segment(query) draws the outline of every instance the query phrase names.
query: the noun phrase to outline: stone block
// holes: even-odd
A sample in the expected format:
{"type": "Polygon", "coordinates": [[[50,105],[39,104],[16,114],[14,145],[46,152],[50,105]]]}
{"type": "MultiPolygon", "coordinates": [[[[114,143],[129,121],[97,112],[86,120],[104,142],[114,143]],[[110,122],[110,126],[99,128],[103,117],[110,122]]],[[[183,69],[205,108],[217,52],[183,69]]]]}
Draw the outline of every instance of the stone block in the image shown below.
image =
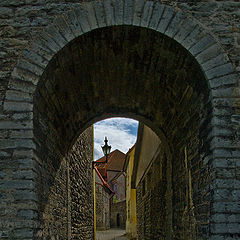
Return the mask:
{"type": "Polygon", "coordinates": [[[144,0],[138,0],[140,1],[135,1],[135,7],[133,19],[133,25],[136,26],[140,26],[141,20],[142,15],[145,2],[144,0]]]}
{"type": "Polygon", "coordinates": [[[191,48],[189,48],[190,53],[194,56],[195,56],[195,57],[206,49],[210,46],[214,44],[216,42],[214,38],[210,35],[208,34],[194,44],[191,48]]]}
{"type": "Polygon", "coordinates": [[[134,0],[125,0],[124,13],[123,20],[123,24],[128,25],[132,25],[133,20],[134,6],[134,0]]]}
{"type": "Polygon", "coordinates": [[[237,74],[233,73],[234,74],[231,74],[224,76],[212,79],[209,81],[210,85],[211,88],[215,88],[227,85],[231,85],[234,84],[234,85],[238,83],[238,78],[239,78],[237,74]]]}
{"type": "MultiPolygon", "coordinates": [[[[228,55],[222,54],[218,55],[217,57],[209,59],[209,60],[202,64],[201,65],[205,72],[206,71],[216,67],[220,65],[223,65],[229,62],[229,60],[227,56],[228,55]]],[[[219,52],[221,52],[220,50],[219,52]]]]}
{"type": "Polygon", "coordinates": [[[213,223],[215,224],[211,224],[210,229],[211,233],[217,234],[226,233],[228,232],[228,227],[226,223],[213,223]]]}
{"type": "Polygon", "coordinates": [[[228,215],[227,219],[229,223],[240,223],[240,214],[230,214],[232,215],[228,215]]]}
{"type": "Polygon", "coordinates": [[[221,66],[216,67],[205,72],[206,76],[208,79],[212,79],[220,77],[231,74],[233,74],[235,71],[232,64],[230,63],[226,63],[228,64],[225,64],[221,66]]]}
{"type": "Polygon", "coordinates": [[[33,105],[32,103],[24,102],[5,101],[3,106],[5,111],[10,112],[29,112],[33,111],[33,105]]]}
{"type": "Polygon", "coordinates": [[[82,6],[80,7],[79,7],[75,9],[74,8],[74,12],[79,23],[83,32],[84,33],[85,33],[91,30],[91,28],[86,15],[86,11],[85,11],[83,6],[82,6]]]}
{"type": "Polygon", "coordinates": [[[115,20],[115,25],[122,25],[123,23],[124,7],[124,1],[122,0],[112,0],[112,3],[114,7],[113,8],[115,20]]]}
{"type": "Polygon", "coordinates": [[[223,223],[227,222],[227,215],[225,214],[213,214],[211,217],[211,222],[218,223],[223,223]]]}
{"type": "Polygon", "coordinates": [[[43,31],[39,33],[37,39],[37,43],[39,46],[43,46],[43,49],[45,45],[53,54],[54,54],[58,52],[61,48],[61,46],[56,43],[53,39],[53,38],[48,32],[44,31],[43,31]]]}
{"type": "Polygon", "coordinates": [[[19,210],[17,214],[17,218],[18,216],[19,218],[24,220],[25,219],[37,219],[38,217],[38,213],[36,211],[28,209],[27,210],[23,209],[25,210],[19,210]]]}
{"type": "MultiPolygon", "coordinates": [[[[212,184],[212,188],[215,189],[240,189],[239,182],[240,184],[240,181],[233,178],[231,179],[217,179],[213,180],[212,184]]],[[[230,195],[229,198],[231,197],[230,195]]]]}
{"type": "Polygon", "coordinates": [[[175,35],[180,31],[181,31],[181,29],[182,25],[186,24],[187,21],[189,24],[190,19],[186,18],[182,13],[183,12],[177,11],[174,17],[171,22],[167,28],[166,32],[165,33],[168,37],[173,38],[174,38],[175,35]]]}
{"type": "Polygon", "coordinates": [[[33,190],[36,186],[34,185],[36,185],[34,181],[30,180],[10,180],[8,181],[0,180],[0,185],[1,189],[7,189],[11,190],[18,189],[29,189],[33,190]]]}
{"type": "Polygon", "coordinates": [[[95,10],[93,6],[93,3],[91,2],[87,2],[85,3],[84,3],[83,7],[85,8],[86,14],[91,30],[98,28],[98,24],[97,22],[95,10]]]}
{"type": "MultiPolygon", "coordinates": [[[[39,76],[37,75],[33,72],[29,71],[25,69],[19,68],[17,67],[16,69],[15,67],[12,73],[12,78],[13,78],[20,81],[29,82],[35,85],[36,86],[39,80],[39,76]]],[[[32,70],[34,71],[33,67],[32,70]]]]}
{"type": "Polygon", "coordinates": [[[14,199],[16,202],[21,201],[31,200],[32,201],[38,201],[38,197],[36,192],[35,191],[27,190],[17,190],[13,192],[13,195],[14,199]]]}
{"type": "Polygon", "coordinates": [[[153,2],[147,1],[146,1],[144,6],[141,20],[140,24],[142,27],[146,27],[148,26],[152,15],[153,7],[153,2]]]}
{"type": "Polygon", "coordinates": [[[27,239],[32,239],[34,235],[34,233],[33,229],[29,228],[31,229],[23,228],[25,229],[18,229],[13,231],[13,234],[14,238],[19,239],[24,239],[29,240],[27,239]]]}
{"type": "Polygon", "coordinates": [[[0,140],[0,149],[2,150],[7,149],[24,148],[31,149],[35,149],[36,147],[35,142],[34,144],[33,140],[29,139],[20,139],[22,140],[16,139],[12,140],[6,139],[2,140],[0,140]]]}
{"type": "Polygon", "coordinates": [[[27,82],[17,79],[11,79],[9,83],[9,88],[13,90],[18,90],[29,93],[34,93],[36,86],[31,82],[27,82]]]}
{"type": "MultiPolygon", "coordinates": [[[[98,25],[100,28],[103,27],[107,26],[105,15],[103,3],[103,1],[95,1],[94,0],[93,5],[95,12],[98,25]]],[[[129,1],[125,1],[126,3],[129,1]]]]}
{"type": "Polygon", "coordinates": [[[33,125],[31,121],[23,121],[25,122],[17,121],[1,121],[0,124],[0,129],[32,129],[33,127],[33,125]]]}
{"type": "Polygon", "coordinates": [[[162,33],[165,33],[166,30],[168,25],[169,25],[171,21],[175,14],[175,10],[174,12],[173,8],[166,6],[164,10],[163,14],[160,20],[159,24],[157,28],[157,32],[158,31],[162,33]]]}
{"type": "Polygon", "coordinates": [[[80,24],[77,19],[76,15],[74,11],[69,11],[65,16],[65,20],[67,21],[68,25],[75,37],[77,37],[83,34],[83,32],[80,24]]]}
{"type": "Polygon", "coordinates": [[[14,119],[12,120],[32,120],[33,118],[33,112],[27,112],[25,113],[17,113],[13,114],[12,118],[14,119]]]}
{"type": "Polygon", "coordinates": [[[111,3],[111,0],[105,0],[107,1],[103,1],[103,3],[105,11],[105,15],[107,23],[107,26],[111,26],[115,25],[114,18],[114,12],[113,7],[111,3]]]}
{"type": "Polygon", "coordinates": [[[62,32],[59,32],[57,28],[54,25],[50,25],[46,27],[46,33],[52,38],[54,42],[56,42],[57,45],[60,46],[60,49],[64,47],[68,42],[61,33],[62,32]]]}
{"type": "Polygon", "coordinates": [[[226,88],[217,89],[213,89],[212,92],[212,96],[215,98],[225,98],[238,97],[240,92],[240,89],[237,87],[224,87],[226,88]]]}
{"type": "Polygon", "coordinates": [[[13,180],[17,180],[21,179],[20,180],[22,179],[33,180],[33,181],[38,178],[35,177],[37,177],[37,173],[32,170],[18,170],[14,172],[13,173],[13,180]]]}
{"type": "Polygon", "coordinates": [[[155,2],[153,8],[152,12],[152,16],[149,23],[149,28],[154,29],[154,30],[157,29],[158,25],[163,13],[165,7],[166,6],[155,2]]]}
{"type": "MultiPolygon", "coordinates": [[[[203,31],[202,27],[198,25],[198,24],[194,22],[189,22],[191,23],[186,23],[187,29],[188,30],[184,32],[185,37],[181,37],[178,42],[182,44],[186,49],[190,49],[193,46],[205,36],[206,36],[206,32],[203,31]]],[[[175,38],[177,38],[177,35],[179,34],[176,34],[175,38]]]]}
{"type": "Polygon", "coordinates": [[[12,130],[10,133],[10,138],[15,139],[28,139],[26,138],[32,139],[34,137],[33,132],[32,130],[12,130]]]}
{"type": "Polygon", "coordinates": [[[33,100],[32,94],[19,91],[13,90],[8,90],[6,93],[6,100],[11,101],[21,101],[32,102],[33,100]]]}
{"type": "Polygon", "coordinates": [[[13,158],[21,159],[21,158],[25,159],[23,158],[29,158],[34,157],[34,155],[33,150],[25,150],[21,149],[18,149],[14,150],[13,154],[13,158]]]}
{"type": "Polygon", "coordinates": [[[201,64],[203,64],[208,61],[212,59],[214,59],[220,54],[218,53],[222,53],[223,51],[220,45],[221,44],[216,43],[211,46],[207,48],[199,54],[196,57],[197,61],[201,64]]]}
{"type": "Polygon", "coordinates": [[[54,22],[54,24],[57,28],[58,30],[61,34],[67,41],[68,42],[72,41],[75,37],[76,36],[72,33],[71,29],[68,24],[64,16],[59,16],[61,17],[56,18],[54,22]]]}
{"type": "Polygon", "coordinates": [[[52,56],[47,52],[42,49],[39,49],[37,45],[35,44],[34,43],[34,47],[33,51],[29,50],[30,49],[25,49],[22,53],[22,57],[25,59],[35,63],[37,65],[41,67],[41,68],[45,68],[49,62],[52,56]]]}

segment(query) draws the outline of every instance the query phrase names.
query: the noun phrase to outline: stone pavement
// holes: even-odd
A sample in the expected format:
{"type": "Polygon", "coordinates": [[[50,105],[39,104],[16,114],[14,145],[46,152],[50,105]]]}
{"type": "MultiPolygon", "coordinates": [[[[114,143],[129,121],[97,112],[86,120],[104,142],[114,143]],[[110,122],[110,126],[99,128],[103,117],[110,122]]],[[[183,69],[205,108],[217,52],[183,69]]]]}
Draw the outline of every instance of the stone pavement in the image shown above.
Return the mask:
{"type": "Polygon", "coordinates": [[[127,240],[127,237],[125,235],[125,230],[119,229],[109,229],[111,230],[103,231],[98,231],[96,235],[96,240],[127,240]]]}

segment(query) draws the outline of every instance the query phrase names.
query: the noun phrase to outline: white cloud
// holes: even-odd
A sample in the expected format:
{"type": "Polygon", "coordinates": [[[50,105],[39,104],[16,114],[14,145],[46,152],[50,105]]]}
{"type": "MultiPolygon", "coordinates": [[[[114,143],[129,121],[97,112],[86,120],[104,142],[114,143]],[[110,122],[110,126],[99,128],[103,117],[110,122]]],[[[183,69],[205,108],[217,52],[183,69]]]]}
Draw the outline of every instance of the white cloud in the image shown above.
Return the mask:
{"type": "Polygon", "coordinates": [[[95,159],[97,159],[103,156],[101,146],[104,145],[104,141],[105,135],[109,140],[108,144],[112,146],[111,151],[115,151],[113,150],[118,149],[121,151],[125,153],[129,150],[136,141],[136,135],[130,130],[136,129],[138,126],[138,122],[132,119],[122,118],[111,118],[96,123],[95,125],[94,123],[94,147],[95,159]]]}

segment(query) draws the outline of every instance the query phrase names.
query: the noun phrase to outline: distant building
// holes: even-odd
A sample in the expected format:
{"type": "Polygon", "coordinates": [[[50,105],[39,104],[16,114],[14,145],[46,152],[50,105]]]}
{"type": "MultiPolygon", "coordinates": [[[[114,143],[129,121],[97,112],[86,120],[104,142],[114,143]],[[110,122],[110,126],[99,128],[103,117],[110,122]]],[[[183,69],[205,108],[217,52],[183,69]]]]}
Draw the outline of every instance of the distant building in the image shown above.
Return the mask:
{"type": "MultiPolygon", "coordinates": [[[[108,215],[109,218],[110,226],[113,227],[125,228],[126,216],[126,199],[125,178],[125,173],[123,172],[123,168],[125,160],[125,154],[118,150],[115,150],[109,154],[108,159],[108,163],[100,165],[96,167],[103,180],[107,183],[109,187],[113,192],[110,199],[110,203],[108,213],[109,211],[109,215],[105,214],[105,219],[108,215]]],[[[103,162],[107,159],[105,156],[97,160],[97,162],[103,162]]],[[[98,212],[102,214],[102,210],[97,211],[100,206],[97,202],[96,212],[98,216],[98,212]]],[[[102,195],[106,195],[103,191],[102,195]]],[[[107,197],[102,196],[103,199],[107,197]]],[[[97,218],[101,218],[99,215],[97,218]]],[[[103,214],[102,217],[103,219],[103,214]]]]}
{"type": "Polygon", "coordinates": [[[127,152],[124,167],[124,171],[126,174],[126,232],[129,239],[137,239],[137,225],[136,206],[136,189],[132,188],[131,182],[133,170],[134,163],[135,145],[127,152]]]}
{"type": "Polygon", "coordinates": [[[109,213],[110,205],[110,200],[114,193],[113,191],[104,179],[98,169],[95,167],[96,176],[95,177],[95,184],[96,204],[96,226],[97,230],[106,230],[110,228],[110,211],[109,213]]]}
{"type": "Polygon", "coordinates": [[[110,205],[110,214],[111,219],[110,224],[111,222],[111,227],[116,228],[114,227],[121,228],[125,228],[126,224],[126,187],[125,189],[126,181],[126,177],[124,172],[120,172],[111,180],[109,184],[114,190],[115,194],[111,200],[110,205]]]}

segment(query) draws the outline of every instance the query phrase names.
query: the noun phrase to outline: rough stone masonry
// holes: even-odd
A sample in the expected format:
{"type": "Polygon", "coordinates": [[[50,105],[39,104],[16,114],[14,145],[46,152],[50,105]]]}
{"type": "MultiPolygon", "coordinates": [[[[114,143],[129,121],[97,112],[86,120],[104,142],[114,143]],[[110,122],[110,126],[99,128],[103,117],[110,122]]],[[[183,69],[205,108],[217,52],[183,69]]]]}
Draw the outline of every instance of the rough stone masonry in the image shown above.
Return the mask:
{"type": "MultiPolygon", "coordinates": [[[[190,1],[98,0],[94,1],[28,0],[1,0],[0,5],[0,233],[1,239],[70,239],[72,234],[77,239],[87,236],[91,239],[91,223],[86,224],[86,213],[90,206],[86,199],[90,199],[91,193],[83,200],[79,194],[91,177],[86,162],[80,161],[76,169],[85,169],[85,176],[79,176],[82,182],[73,190],[76,203],[68,215],[64,205],[69,186],[62,192],[58,186],[62,181],[61,177],[67,174],[66,160],[76,141],[85,141],[88,136],[78,136],[94,122],[112,116],[134,117],[151,127],[165,144],[170,166],[169,171],[175,172],[181,163],[178,154],[182,154],[185,147],[194,149],[191,159],[197,159],[197,162],[189,162],[193,173],[204,182],[196,200],[200,207],[198,218],[203,209],[206,228],[200,227],[204,233],[199,235],[199,239],[239,239],[240,235],[240,184],[239,117],[240,107],[239,95],[240,47],[240,3],[236,1],[190,1]],[[78,236],[70,225],[70,219],[83,219],[74,226],[81,227],[84,236],[78,236]],[[189,144],[184,138],[195,140],[189,144]],[[56,233],[60,225],[63,233],[56,233]],[[78,217],[74,209],[80,209],[78,217]],[[53,188],[44,188],[53,184],[53,188]]],[[[170,230],[169,238],[175,234],[174,222],[168,226],[170,230]]],[[[173,176],[173,189],[178,189],[178,178],[173,176]]],[[[175,211],[179,210],[177,204],[168,201],[175,211]]],[[[168,219],[171,223],[172,213],[168,211],[168,219]]],[[[179,189],[184,189],[183,184],[179,189]]]]}

